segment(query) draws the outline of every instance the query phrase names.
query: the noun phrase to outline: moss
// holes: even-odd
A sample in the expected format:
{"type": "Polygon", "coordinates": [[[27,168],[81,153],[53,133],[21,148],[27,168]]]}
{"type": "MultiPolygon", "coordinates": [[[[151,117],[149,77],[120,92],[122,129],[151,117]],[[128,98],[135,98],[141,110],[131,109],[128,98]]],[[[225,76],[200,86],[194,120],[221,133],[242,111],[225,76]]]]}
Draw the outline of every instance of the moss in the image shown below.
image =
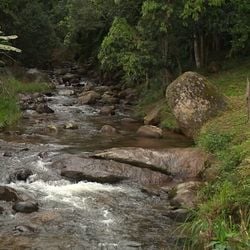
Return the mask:
{"type": "Polygon", "coordinates": [[[173,129],[177,128],[178,126],[177,122],[174,116],[170,110],[170,108],[166,101],[164,104],[164,105],[161,110],[161,121],[160,125],[162,128],[173,129]]]}

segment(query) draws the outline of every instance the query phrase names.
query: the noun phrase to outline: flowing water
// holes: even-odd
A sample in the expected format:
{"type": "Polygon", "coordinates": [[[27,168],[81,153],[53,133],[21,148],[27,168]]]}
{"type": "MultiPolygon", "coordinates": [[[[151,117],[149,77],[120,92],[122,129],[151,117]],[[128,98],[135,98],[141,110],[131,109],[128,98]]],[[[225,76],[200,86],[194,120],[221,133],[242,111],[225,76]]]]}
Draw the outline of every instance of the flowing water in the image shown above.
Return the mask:
{"type": "Polygon", "coordinates": [[[38,201],[40,211],[30,214],[12,213],[10,203],[0,202],[0,206],[6,210],[0,217],[0,249],[101,249],[111,250],[116,249],[180,249],[175,239],[179,238],[176,231],[177,224],[165,215],[169,205],[167,193],[162,192],[158,195],[154,196],[142,192],[139,183],[127,183],[112,185],[87,182],[74,183],[62,178],[57,170],[50,167],[53,161],[65,153],[77,155],[117,146],[127,146],[156,148],[183,147],[190,145],[189,141],[180,136],[169,133],[162,140],[139,138],[135,136],[136,129],[140,127],[138,123],[125,123],[121,119],[130,115],[125,112],[121,112],[112,117],[105,117],[98,114],[98,107],[80,106],[76,103],[76,97],[59,95],[57,90],[56,96],[48,97],[49,106],[56,112],[52,114],[40,115],[28,111],[18,126],[10,132],[1,134],[0,149],[0,184],[9,186],[38,201]],[[8,175],[23,168],[32,170],[33,174],[26,182],[8,183],[8,175]],[[101,135],[99,131],[103,124],[109,124],[118,128],[120,134],[110,137],[101,135]],[[62,127],[68,120],[78,124],[79,130],[66,130],[62,127]],[[58,129],[48,129],[52,125],[58,129]]]}

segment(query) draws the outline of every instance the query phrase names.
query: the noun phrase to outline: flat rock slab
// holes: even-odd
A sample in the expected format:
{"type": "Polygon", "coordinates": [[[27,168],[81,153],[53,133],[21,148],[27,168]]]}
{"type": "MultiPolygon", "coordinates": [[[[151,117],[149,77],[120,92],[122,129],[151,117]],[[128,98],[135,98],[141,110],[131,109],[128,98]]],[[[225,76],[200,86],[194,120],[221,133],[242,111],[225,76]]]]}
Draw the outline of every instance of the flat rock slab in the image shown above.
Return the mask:
{"type": "Polygon", "coordinates": [[[51,166],[61,171],[61,175],[73,181],[88,181],[102,183],[116,183],[125,180],[131,180],[131,181],[143,184],[162,184],[170,182],[170,177],[164,174],[150,170],[151,169],[144,169],[126,164],[113,161],[114,160],[103,160],[88,158],[83,158],[75,156],[69,156],[58,160],[53,163],[51,166]]]}
{"type": "Polygon", "coordinates": [[[128,148],[114,148],[97,153],[93,156],[94,158],[112,160],[132,165],[143,168],[146,168],[168,174],[174,177],[189,178],[194,178],[199,176],[205,169],[209,161],[210,157],[208,154],[199,149],[193,148],[178,148],[168,149],[164,151],[162,150],[155,150],[140,148],[136,148],[130,147],[128,148]]]}

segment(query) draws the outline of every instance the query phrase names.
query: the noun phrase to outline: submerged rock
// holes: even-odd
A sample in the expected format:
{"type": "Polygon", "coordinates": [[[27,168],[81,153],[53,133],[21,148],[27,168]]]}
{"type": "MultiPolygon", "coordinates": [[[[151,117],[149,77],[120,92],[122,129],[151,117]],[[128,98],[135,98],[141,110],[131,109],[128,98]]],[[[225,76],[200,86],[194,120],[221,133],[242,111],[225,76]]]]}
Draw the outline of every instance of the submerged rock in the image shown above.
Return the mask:
{"type": "Polygon", "coordinates": [[[164,150],[153,150],[149,149],[137,148],[129,147],[131,148],[113,148],[94,155],[95,158],[107,159],[125,163],[140,167],[147,168],[168,174],[169,174],[175,177],[187,178],[191,178],[198,177],[205,170],[210,159],[210,155],[197,148],[176,148],[164,150]]]}
{"type": "Polygon", "coordinates": [[[17,212],[26,213],[32,213],[38,211],[39,207],[38,208],[38,203],[31,201],[19,201],[14,204],[12,208],[17,212]]]}
{"type": "Polygon", "coordinates": [[[190,137],[194,137],[201,127],[206,122],[211,118],[215,116],[220,112],[226,109],[227,103],[225,97],[221,94],[218,91],[206,78],[194,72],[186,72],[169,85],[166,91],[167,100],[171,110],[174,115],[181,130],[186,136],[190,137]]]}
{"type": "Polygon", "coordinates": [[[139,136],[143,137],[156,138],[162,138],[163,134],[163,133],[162,129],[159,128],[155,126],[150,125],[147,125],[140,127],[137,132],[136,134],[139,136]]]}

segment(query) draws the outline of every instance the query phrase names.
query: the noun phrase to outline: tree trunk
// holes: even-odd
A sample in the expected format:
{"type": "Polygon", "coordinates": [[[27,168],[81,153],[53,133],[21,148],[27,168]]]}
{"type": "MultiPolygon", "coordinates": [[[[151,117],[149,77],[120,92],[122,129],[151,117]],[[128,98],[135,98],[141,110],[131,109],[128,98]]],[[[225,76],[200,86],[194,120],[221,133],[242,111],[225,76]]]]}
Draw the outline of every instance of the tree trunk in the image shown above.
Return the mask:
{"type": "Polygon", "coordinates": [[[201,67],[204,67],[205,63],[205,57],[204,42],[204,37],[202,33],[200,36],[200,59],[201,67]]]}
{"type": "Polygon", "coordinates": [[[199,48],[198,39],[196,34],[194,34],[194,51],[196,66],[198,69],[201,68],[201,63],[200,52],[199,48]]]}

